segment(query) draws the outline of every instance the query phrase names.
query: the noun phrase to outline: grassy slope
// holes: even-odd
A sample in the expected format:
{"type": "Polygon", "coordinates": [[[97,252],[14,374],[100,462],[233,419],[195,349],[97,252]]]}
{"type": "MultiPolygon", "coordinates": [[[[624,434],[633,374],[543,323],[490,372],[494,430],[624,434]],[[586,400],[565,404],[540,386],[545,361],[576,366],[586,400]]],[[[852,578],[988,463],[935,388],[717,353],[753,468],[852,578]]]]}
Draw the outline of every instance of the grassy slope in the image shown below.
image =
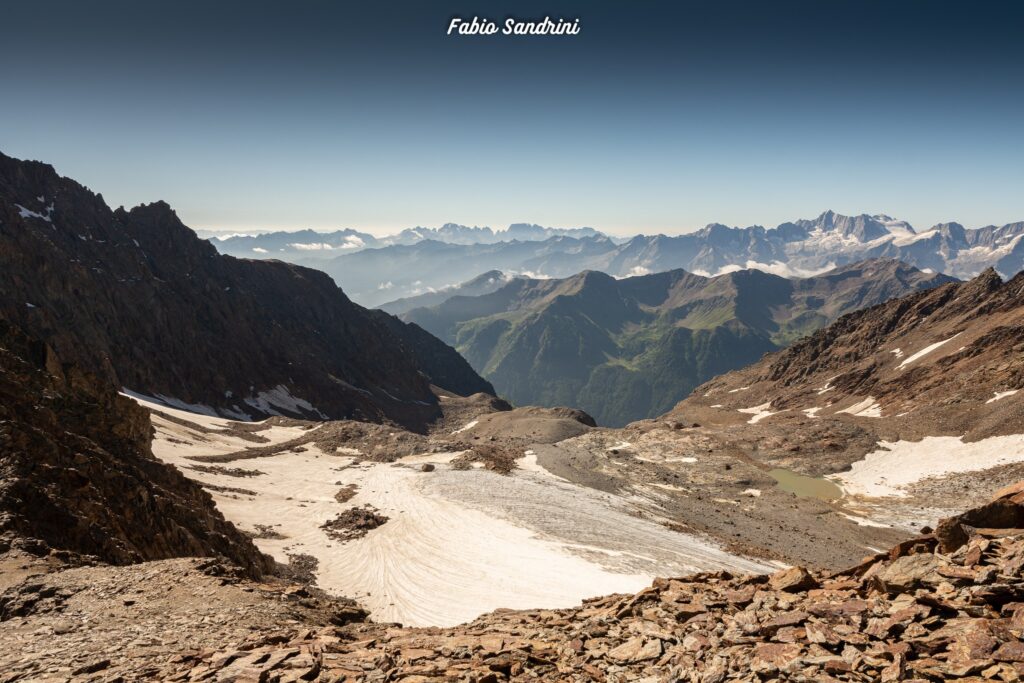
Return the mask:
{"type": "Polygon", "coordinates": [[[585,273],[563,280],[517,280],[503,289],[481,297],[459,297],[434,308],[413,311],[407,316],[457,348],[476,369],[493,383],[498,393],[517,405],[568,405],[586,410],[602,425],[619,426],[634,420],[663,414],[700,384],[717,375],[747,365],[832,321],[839,314],[922,287],[928,276],[890,266],[845,270],[838,275],[795,281],[756,271],[743,271],[711,279],[675,271],[617,281],[601,273],[585,273]]]}

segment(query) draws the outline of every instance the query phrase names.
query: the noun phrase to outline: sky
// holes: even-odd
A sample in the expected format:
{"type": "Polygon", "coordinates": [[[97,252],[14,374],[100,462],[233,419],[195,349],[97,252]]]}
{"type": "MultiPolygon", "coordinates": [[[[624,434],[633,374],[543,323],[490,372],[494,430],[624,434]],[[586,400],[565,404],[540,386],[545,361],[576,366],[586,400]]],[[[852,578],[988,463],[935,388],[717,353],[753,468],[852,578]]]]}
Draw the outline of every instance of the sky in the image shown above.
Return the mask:
{"type": "Polygon", "coordinates": [[[0,43],[0,151],[11,156],[43,160],[99,193],[114,207],[165,199],[193,229],[238,230],[355,228],[378,234],[448,222],[503,227],[515,221],[562,227],[592,226],[614,234],[690,232],[710,222],[772,225],[832,209],[842,213],[888,213],[922,228],[951,219],[972,227],[1024,220],[1024,51],[1020,47],[1024,3],[1012,1],[866,0],[649,1],[421,0],[355,3],[332,0],[104,1],[37,0],[5,4],[0,43]],[[577,36],[448,36],[445,31],[452,17],[580,19],[577,36]]]}

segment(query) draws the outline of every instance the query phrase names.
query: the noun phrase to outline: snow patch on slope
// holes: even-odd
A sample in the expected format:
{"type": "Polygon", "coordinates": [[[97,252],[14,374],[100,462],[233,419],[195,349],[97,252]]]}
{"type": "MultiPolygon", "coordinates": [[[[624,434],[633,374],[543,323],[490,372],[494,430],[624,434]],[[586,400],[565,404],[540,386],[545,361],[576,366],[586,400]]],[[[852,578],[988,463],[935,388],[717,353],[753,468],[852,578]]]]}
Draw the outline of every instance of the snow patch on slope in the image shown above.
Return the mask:
{"type": "Polygon", "coordinates": [[[879,448],[852,464],[849,471],[830,476],[843,488],[845,494],[869,497],[907,497],[906,487],[926,478],[958,473],[984,470],[1010,463],[1024,462],[1024,434],[991,437],[975,442],[965,443],[962,437],[926,437],[920,441],[879,442],[879,448]]]}
{"type": "Polygon", "coordinates": [[[902,361],[897,367],[897,369],[901,369],[928,354],[934,351],[958,336],[960,333],[957,334],[949,338],[932,344],[924,348],[902,361]]]}
{"type": "Polygon", "coordinates": [[[771,401],[769,401],[758,406],[747,408],[738,409],[738,412],[755,415],[748,422],[748,424],[755,424],[766,418],[779,413],[770,411],[771,401]]]}
{"type": "Polygon", "coordinates": [[[874,398],[869,396],[865,399],[844,409],[838,410],[837,413],[845,413],[860,417],[867,417],[878,418],[882,417],[880,404],[877,403],[874,398]]]}

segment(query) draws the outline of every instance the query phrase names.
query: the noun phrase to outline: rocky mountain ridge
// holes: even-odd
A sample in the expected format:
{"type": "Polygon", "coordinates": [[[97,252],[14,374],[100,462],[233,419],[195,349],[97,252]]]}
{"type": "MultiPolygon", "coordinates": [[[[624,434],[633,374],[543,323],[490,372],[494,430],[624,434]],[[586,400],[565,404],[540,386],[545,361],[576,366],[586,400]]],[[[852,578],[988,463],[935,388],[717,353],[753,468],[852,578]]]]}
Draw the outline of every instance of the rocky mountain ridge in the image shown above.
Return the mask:
{"type": "Polygon", "coordinates": [[[220,235],[212,233],[209,239],[221,253],[244,258],[272,258],[313,261],[332,258],[343,253],[353,253],[363,249],[380,248],[396,245],[411,245],[427,240],[434,240],[452,244],[491,244],[514,241],[541,241],[557,236],[582,238],[602,235],[592,228],[555,228],[523,223],[511,224],[504,230],[447,223],[437,228],[417,227],[403,230],[396,234],[381,237],[351,229],[346,229],[326,232],[303,230],[291,232],[281,231],[251,234],[237,233],[220,235]]]}
{"type": "MultiPolygon", "coordinates": [[[[585,270],[597,270],[619,278],[680,269],[709,277],[733,270],[757,269],[788,277],[802,277],[819,274],[835,267],[873,258],[896,259],[917,267],[966,279],[991,266],[1007,278],[1024,268],[1024,222],[970,229],[956,222],[943,223],[918,232],[908,222],[881,215],[844,216],[828,210],[815,218],[790,221],[773,228],[758,226],[738,228],[715,223],[691,233],[676,235],[638,235],[623,241],[598,234],[591,236],[555,236],[542,241],[517,241],[486,244],[451,244],[438,234],[412,244],[385,246],[354,254],[334,253],[334,258],[317,260],[316,265],[332,276],[357,301],[370,306],[455,286],[489,269],[533,277],[565,278],[585,270]]],[[[294,260],[305,262],[298,253],[294,260]]]]}
{"type": "Polygon", "coordinates": [[[460,378],[444,388],[466,394],[490,389],[453,350],[419,332],[384,320],[350,301],[324,273],[277,261],[250,261],[219,255],[208,242],[198,239],[164,202],[111,211],[100,197],[41,163],[0,157],[0,314],[53,346],[61,357],[82,366],[112,384],[198,409],[247,418],[278,414],[300,417],[359,417],[420,426],[440,413],[429,383],[460,378]],[[431,348],[416,361],[407,347],[413,338],[431,348]]]}

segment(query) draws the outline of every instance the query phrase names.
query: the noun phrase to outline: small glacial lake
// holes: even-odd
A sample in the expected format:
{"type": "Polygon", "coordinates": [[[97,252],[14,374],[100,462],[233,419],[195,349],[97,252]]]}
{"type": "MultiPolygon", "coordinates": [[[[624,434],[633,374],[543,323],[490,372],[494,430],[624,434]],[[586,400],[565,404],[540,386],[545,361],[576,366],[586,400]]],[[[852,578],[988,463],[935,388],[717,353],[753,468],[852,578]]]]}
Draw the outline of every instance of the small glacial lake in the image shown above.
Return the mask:
{"type": "Polygon", "coordinates": [[[783,468],[776,468],[768,471],[767,474],[776,480],[778,487],[784,491],[789,492],[801,497],[809,497],[824,500],[833,500],[842,497],[842,488],[826,478],[805,476],[783,468]]]}

